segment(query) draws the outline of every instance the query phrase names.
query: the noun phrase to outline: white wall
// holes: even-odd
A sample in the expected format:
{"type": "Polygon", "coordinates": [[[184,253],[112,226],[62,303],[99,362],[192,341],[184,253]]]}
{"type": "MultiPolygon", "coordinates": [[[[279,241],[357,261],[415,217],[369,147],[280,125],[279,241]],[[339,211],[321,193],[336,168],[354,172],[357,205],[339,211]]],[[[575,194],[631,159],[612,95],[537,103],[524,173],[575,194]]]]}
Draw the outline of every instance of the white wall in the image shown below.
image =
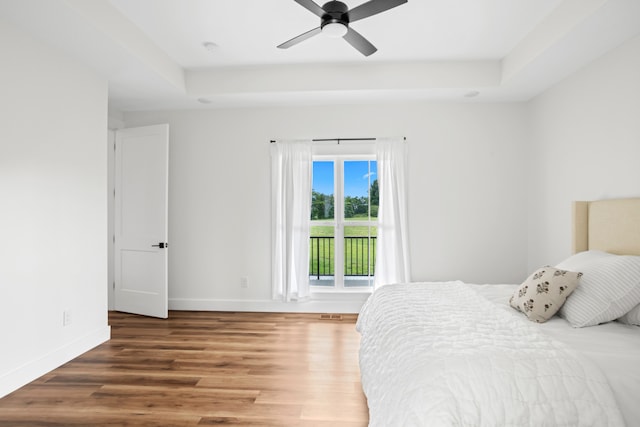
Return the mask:
{"type": "Polygon", "coordinates": [[[0,115],[2,134],[0,138],[0,309],[0,396],[10,392],[109,338],[106,283],[107,277],[106,133],[107,123],[107,83],[85,68],[60,56],[57,52],[7,23],[0,21],[0,51],[2,55],[0,74],[0,115]],[[63,313],[67,309],[71,314],[71,324],[63,328],[63,313]]]}
{"type": "Polygon", "coordinates": [[[529,146],[529,244],[528,269],[532,270],[542,265],[556,263],[570,255],[571,233],[571,202],[575,200],[595,200],[605,198],[640,197],[640,37],[636,37],[563,81],[530,103],[529,109],[531,138],[529,146]]]}
{"type": "Polygon", "coordinates": [[[127,127],[161,123],[170,123],[169,276],[170,307],[210,309],[227,308],[265,309],[265,303],[270,297],[270,169],[269,140],[273,138],[406,136],[409,144],[409,204],[411,233],[412,275],[414,280],[442,280],[459,279],[476,282],[511,282],[524,280],[526,258],[525,177],[523,173],[525,130],[525,105],[445,104],[423,104],[317,107],[131,113],[124,114],[127,127]],[[240,289],[241,276],[249,277],[249,289],[240,289]]]}

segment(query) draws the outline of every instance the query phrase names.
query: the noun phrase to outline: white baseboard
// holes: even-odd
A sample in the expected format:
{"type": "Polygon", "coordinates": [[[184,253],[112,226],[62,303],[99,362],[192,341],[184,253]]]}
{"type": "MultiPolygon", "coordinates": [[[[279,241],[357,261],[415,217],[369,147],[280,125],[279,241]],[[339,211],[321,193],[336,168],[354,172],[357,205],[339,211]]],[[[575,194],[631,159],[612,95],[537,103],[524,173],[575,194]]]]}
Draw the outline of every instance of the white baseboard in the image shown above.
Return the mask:
{"type": "Polygon", "coordinates": [[[169,299],[169,310],[175,310],[198,311],[229,311],[252,312],[280,312],[303,313],[359,313],[360,309],[367,298],[368,294],[353,294],[346,298],[332,299],[325,297],[321,299],[313,299],[305,301],[293,302],[285,302],[273,300],[233,300],[211,299],[191,299],[175,298],[169,299]]]}
{"type": "Polygon", "coordinates": [[[84,336],[79,338],[74,341],[54,350],[40,358],[29,362],[5,374],[0,377],[0,398],[14,391],[58,367],[102,343],[110,339],[110,326],[105,326],[89,333],[84,336]]]}

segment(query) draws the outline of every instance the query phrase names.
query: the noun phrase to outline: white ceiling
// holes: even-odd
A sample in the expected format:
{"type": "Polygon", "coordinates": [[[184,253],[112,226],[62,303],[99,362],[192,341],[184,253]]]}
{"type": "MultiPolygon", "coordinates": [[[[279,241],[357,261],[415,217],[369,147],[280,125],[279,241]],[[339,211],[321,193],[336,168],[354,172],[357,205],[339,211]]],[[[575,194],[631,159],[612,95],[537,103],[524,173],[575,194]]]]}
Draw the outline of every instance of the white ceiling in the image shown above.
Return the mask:
{"type": "MultiPolygon", "coordinates": [[[[195,68],[262,64],[364,62],[469,59],[499,59],[509,53],[517,43],[556,7],[562,0],[484,0],[442,1],[410,0],[405,4],[350,25],[378,47],[379,51],[369,58],[365,58],[342,40],[318,36],[288,50],[275,49],[278,44],[320,25],[319,18],[292,0],[212,0],[191,1],[161,0],[111,0],[112,4],[139,27],[171,57],[185,68],[195,68]],[[211,53],[202,48],[203,41],[215,42],[220,48],[211,53]]],[[[344,0],[350,9],[366,1],[363,0],[344,0]]]]}
{"type": "MultiPolygon", "coordinates": [[[[451,100],[466,102],[525,101],[640,32],[640,0],[413,0],[381,14],[353,23],[352,27],[374,44],[379,51],[366,58],[344,41],[319,35],[285,51],[275,46],[319,25],[319,18],[292,0],[0,0],[0,15],[89,65],[110,81],[110,107],[119,111],[195,108],[356,103],[389,100],[451,100]],[[469,91],[481,92],[476,98],[464,98],[469,91]],[[216,47],[208,51],[202,43],[213,42],[216,47]],[[197,102],[204,97],[209,103],[197,102]]],[[[352,9],[363,0],[343,0],[352,9]]]]}

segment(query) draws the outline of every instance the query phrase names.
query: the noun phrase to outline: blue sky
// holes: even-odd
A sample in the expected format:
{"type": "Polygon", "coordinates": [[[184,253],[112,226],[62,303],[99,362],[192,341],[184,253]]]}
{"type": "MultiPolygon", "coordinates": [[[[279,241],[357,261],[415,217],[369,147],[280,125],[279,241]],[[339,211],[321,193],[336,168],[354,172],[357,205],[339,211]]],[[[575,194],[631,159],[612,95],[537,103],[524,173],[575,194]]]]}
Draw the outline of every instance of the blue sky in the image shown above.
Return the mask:
{"type": "MultiPolygon", "coordinates": [[[[377,179],[377,162],[374,161],[370,162],[371,166],[371,178],[369,181],[369,162],[365,161],[345,161],[345,169],[344,173],[345,185],[345,196],[366,196],[371,182],[377,179]]],[[[325,194],[333,194],[334,168],[333,162],[325,161],[314,161],[313,166],[313,190],[325,194]]]]}

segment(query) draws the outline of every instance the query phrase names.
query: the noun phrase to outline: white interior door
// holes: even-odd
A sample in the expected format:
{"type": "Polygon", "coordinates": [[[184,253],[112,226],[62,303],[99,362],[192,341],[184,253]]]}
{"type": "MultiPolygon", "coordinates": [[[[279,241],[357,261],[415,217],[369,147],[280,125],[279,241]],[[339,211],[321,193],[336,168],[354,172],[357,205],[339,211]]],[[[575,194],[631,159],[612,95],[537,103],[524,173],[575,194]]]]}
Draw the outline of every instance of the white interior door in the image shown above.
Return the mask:
{"type": "Polygon", "coordinates": [[[115,165],[115,278],[114,306],[115,310],[163,318],[168,318],[168,237],[168,146],[169,140],[168,125],[151,126],[118,130],[116,134],[115,165]]]}

